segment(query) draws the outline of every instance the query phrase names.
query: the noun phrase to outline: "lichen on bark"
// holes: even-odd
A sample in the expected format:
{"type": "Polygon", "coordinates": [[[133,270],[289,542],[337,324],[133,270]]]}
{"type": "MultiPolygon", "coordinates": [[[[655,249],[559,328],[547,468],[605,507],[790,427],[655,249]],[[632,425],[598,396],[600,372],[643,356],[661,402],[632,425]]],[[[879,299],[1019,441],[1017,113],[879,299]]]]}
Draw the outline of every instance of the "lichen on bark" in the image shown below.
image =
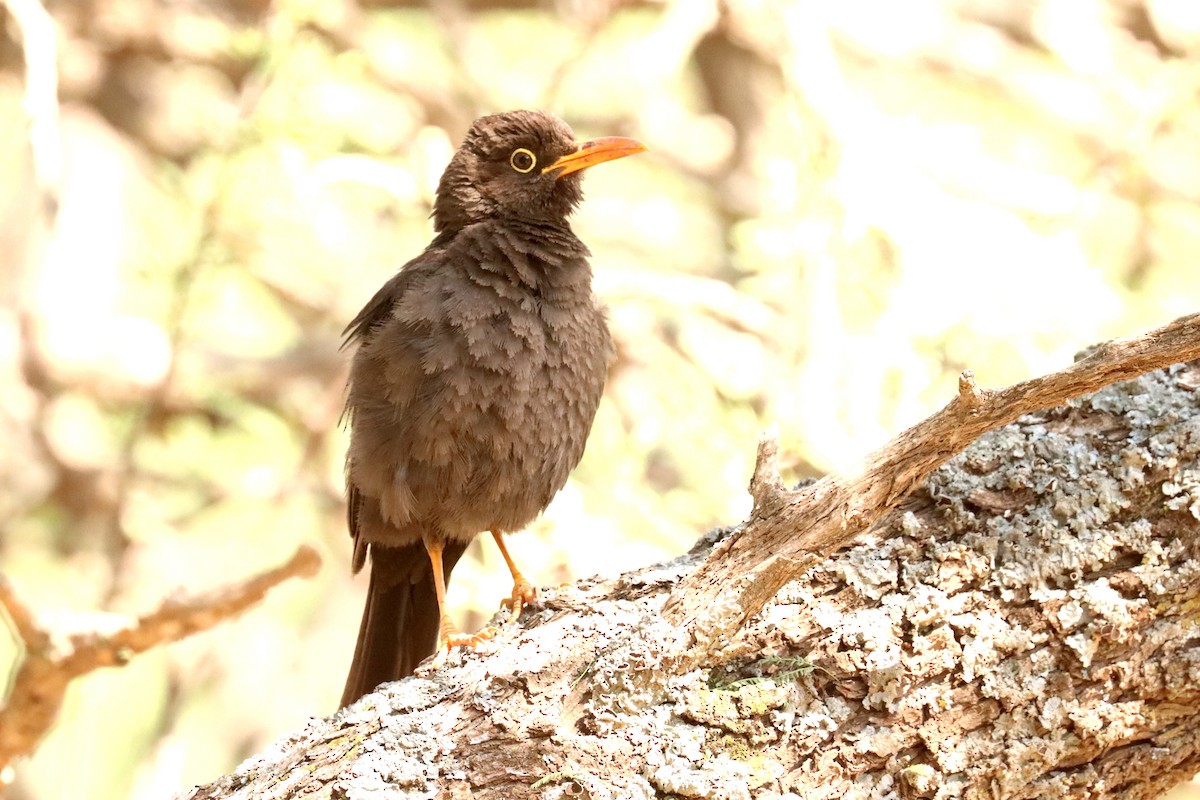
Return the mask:
{"type": "Polygon", "coordinates": [[[543,606],[506,630],[490,652],[454,655],[441,670],[387,686],[191,797],[296,797],[307,791],[344,798],[715,798],[769,800],[804,798],[1151,797],[1196,770],[1200,699],[1200,638],[1195,631],[1200,545],[1196,482],[1200,462],[1200,368],[1190,364],[1146,375],[986,434],[845,550],[823,559],[784,589],[729,641],[706,643],[706,662],[697,666],[679,648],[694,642],[661,614],[668,592],[732,531],[715,532],[679,559],[610,579],[593,578],[546,594],[543,606]],[[298,763],[328,765],[299,778],[298,763]]]}

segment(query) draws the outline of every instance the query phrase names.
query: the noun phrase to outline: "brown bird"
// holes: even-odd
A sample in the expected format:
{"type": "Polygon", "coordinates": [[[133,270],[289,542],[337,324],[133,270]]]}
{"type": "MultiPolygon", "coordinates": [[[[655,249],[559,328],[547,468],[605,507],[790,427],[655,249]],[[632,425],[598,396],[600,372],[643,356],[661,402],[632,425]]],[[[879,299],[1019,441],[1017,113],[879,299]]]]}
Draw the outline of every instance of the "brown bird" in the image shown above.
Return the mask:
{"type": "Polygon", "coordinates": [[[537,595],[507,553],[502,534],[522,529],[544,510],[581,457],[603,389],[612,346],[603,310],[592,293],[588,248],[574,235],[567,218],[581,201],[583,169],[646,150],[632,139],[611,136],[578,144],[566,123],[540,111],[516,111],[480,118],[471,127],[440,180],[432,216],[437,236],[422,254],[402,267],[374,296],[346,328],[347,344],[358,343],[350,371],[347,406],[352,435],[347,456],[348,524],[354,543],[353,568],[357,572],[370,556],[370,582],[356,648],[341,702],[344,707],[384,682],[408,676],[431,652],[476,645],[494,632],[459,633],[445,611],[447,577],[470,541],[481,532],[490,530],[513,575],[514,589],[506,602],[514,619],[537,595]]]}

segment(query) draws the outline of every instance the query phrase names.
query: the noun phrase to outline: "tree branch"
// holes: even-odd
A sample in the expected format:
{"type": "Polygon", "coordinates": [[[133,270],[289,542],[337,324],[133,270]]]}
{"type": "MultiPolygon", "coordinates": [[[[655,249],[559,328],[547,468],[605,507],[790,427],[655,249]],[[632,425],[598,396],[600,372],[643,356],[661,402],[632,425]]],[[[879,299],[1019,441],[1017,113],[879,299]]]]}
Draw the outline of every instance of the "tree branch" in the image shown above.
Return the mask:
{"type": "Polygon", "coordinates": [[[697,664],[726,642],[784,586],[821,560],[842,548],[896,506],[932,473],[987,431],[999,428],[1031,413],[1164,366],[1200,358],[1200,316],[1190,315],[1138,337],[1104,343],[1066,369],[999,390],[979,390],[970,371],[962,374],[958,396],[937,413],[905,431],[866,458],[864,471],[854,476],[832,475],[795,491],[788,491],[773,477],[775,445],[768,439],[761,444],[751,488],[755,506],[748,521],[704,563],[676,586],[662,612],[670,622],[684,627],[693,640],[685,658],[697,664]]]}
{"type": "Polygon", "coordinates": [[[0,601],[26,653],[13,682],[6,704],[0,710],[0,772],[17,757],[31,753],[56,719],[68,686],[74,678],[103,667],[121,666],[140,653],[162,644],[177,641],[235,616],[261,600],[271,588],[292,577],[315,575],[321,560],[314,548],[302,545],[287,563],[236,584],[186,601],[167,600],[155,611],[136,620],[130,626],[111,634],[86,633],[71,636],[69,652],[56,652],[51,634],[40,627],[27,607],[19,600],[8,581],[0,577],[0,601]]]}
{"type": "Polygon", "coordinates": [[[39,0],[2,0],[2,4],[9,9],[20,33],[25,65],[25,95],[24,108],[29,124],[29,141],[38,186],[42,193],[43,208],[52,218],[56,210],[63,169],[63,158],[59,122],[57,52],[57,31],[54,21],[39,0]]]}
{"type": "MultiPolygon", "coordinates": [[[[1200,374],[1199,362],[1114,385],[1068,406],[1025,417],[978,440],[872,528],[868,539],[823,560],[786,587],[723,646],[719,663],[692,664],[679,656],[677,630],[660,614],[668,593],[730,540],[730,530],[708,535],[692,551],[668,563],[544,591],[542,608],[526,612],[483,651],[455,652],[439,667],[383,687],[329,718],[313,720],[225,777],[182,796],[192,800],[407,797],[524,800],[667,797],[725,800],[856,797],[866,800],[996,797],[1036,800],[1151,800],[1199,769],[1200,636],[1194,624],[1200,586],[1200,374]]],[[[962,404],[990,402],[963,381],[962,404]]],[[[772,482],[764,456],[758,486],[772,482]]]]}

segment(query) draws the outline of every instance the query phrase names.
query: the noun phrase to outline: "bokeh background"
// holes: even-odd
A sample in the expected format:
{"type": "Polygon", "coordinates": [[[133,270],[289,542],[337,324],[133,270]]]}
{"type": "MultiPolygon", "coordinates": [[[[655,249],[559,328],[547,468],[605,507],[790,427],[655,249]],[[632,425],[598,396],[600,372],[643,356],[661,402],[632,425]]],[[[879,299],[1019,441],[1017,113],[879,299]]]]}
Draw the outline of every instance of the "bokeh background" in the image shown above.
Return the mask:
{"type": "MultiPolygon", "coordinates": [[[[0,0],[0,568],[47,624],[62,632],[107,628],[170,597],[205,591],[280,563],[305,541],[326,556],[318,578],[290,583],[237,621],[77,682],[58,727],[15,775],[12,798],[160,798],[226,771],[273,739],[335,708],[357,628],[365,579],[351,580],[343,515],[341,410],[347,355],[339,351],[340,329],[388,276],[429,241],[432,189],[459,138],[476,115],[517,107],[541,107],[565,117],[581,136],[631,134],[652,152],[591,171],[576,228],[594,250],[598,289],[609,304],[619,355],[584,461],[548,513],[512,546],[528,574],[544,585],[633,567],[683,551],[706,528],[741,520],[758,432],[776,424],[794,477],[841,469],[952,397],[958,372],[969,366],[986,387],[1060,368],[1085,345],[1159,325],[1200,305],[1200,4],[1192,0],[559,0],[0,0]]],[[[509,582],[491,543],[477,543],[453,576],[453,608],[468,629],[485,623],[509,582]]],[[[14,662],[14,644],[0,636],[0,665],[14,662]]]]}

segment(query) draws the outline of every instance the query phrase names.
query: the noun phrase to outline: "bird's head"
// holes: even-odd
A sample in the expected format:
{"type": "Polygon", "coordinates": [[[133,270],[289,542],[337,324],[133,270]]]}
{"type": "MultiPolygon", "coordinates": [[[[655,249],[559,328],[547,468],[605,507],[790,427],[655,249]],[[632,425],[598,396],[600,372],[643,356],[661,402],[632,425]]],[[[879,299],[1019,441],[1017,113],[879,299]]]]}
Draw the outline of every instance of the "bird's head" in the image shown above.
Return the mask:
{"type": "Polygon", "coordinates": [[[474,122],[441,178],[433,213],[436,231],[453,231],[475,222],[497,217],[556,223],[566,219],[582,199],[582,170],[600,163],[644,151],[646,147],[635,140],[621,137],[606,137],[578,144],[570,127],[560,119],[544,112],[522,110],[482,117],[474,122]]]}

